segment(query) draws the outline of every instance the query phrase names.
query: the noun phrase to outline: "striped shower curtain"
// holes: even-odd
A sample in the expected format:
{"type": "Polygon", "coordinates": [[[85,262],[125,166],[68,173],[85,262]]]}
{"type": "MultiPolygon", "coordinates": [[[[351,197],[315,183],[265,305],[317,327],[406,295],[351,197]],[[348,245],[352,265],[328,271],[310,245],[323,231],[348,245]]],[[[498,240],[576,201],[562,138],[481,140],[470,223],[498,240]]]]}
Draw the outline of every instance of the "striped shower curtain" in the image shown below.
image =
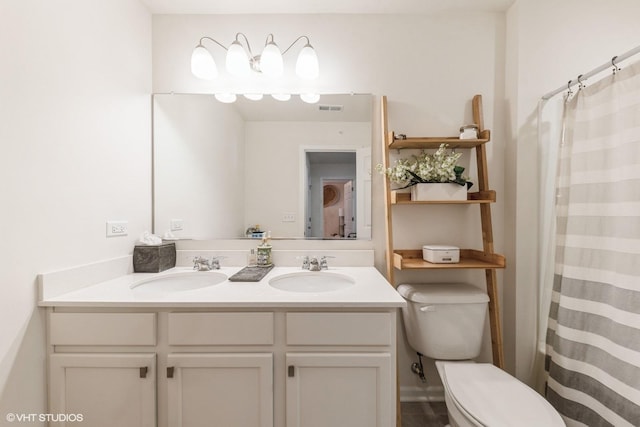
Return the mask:
{"type": "Polygon", "coordinates": [[[561,414],[568,426],[640,426],[640,62],[581,90],[566,102],[558,169],[556,213],[556,247],[554,279],[546,341],[547,398],[561,414]]]}

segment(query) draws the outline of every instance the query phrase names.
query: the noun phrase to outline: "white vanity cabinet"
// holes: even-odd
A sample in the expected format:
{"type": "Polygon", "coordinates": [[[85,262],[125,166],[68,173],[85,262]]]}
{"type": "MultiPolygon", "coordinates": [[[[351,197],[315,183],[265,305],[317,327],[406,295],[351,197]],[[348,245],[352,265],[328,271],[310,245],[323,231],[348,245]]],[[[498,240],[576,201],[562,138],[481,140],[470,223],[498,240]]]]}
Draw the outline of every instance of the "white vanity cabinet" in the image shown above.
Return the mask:
{"type": "Polygon", "coordinates": [[[215,419],[215,425],[230,427],[273,427],[273,358],[271,353],[257,353],[253,354],[241,353],[207,353],[205,354],[169,354],[167,360],[169,366],[167,376],[168,406],[168,425],[174,427],[183,427],[210,426],[215,419]]]}
{"type": "Polygon", "coordinates": [[[395,406],[392,390],[396,386],[391,380],[391,355],[387,353],[288,353],[286,357],[288,372],[286,391],[286,427],[318,427],[335,426],[364,427],[380,427],[393,425],[394,420],[391,406],[395,406]]]}
{"type": "Polygon", "coordinates": [[[286,427],[314,427],[343,425],[353,427],[382,427],[395,425],[395,313],[333,312],[286,313],[286,340],[288,349],[296,349],[286,353],[287,378],[286,385],[286,427]]]}
{"type": "Polygon", "coordinates": [[[55,354],[50,357],[49,394],[50,409],[48,413],[73,416],[66,425],[80,424],[95,427],[152,427],[156,426],[156,381],[155,354],[55,354]]]}
{"type": "Polygon", "coordinates": [[[66,425],[80,424],[95,427],[108,427],[116,425],[124,427],[156,427],[156,355],[154,351],[156,342],[155,313],[50,313],[48,323],[48,340],[51,348],[66,348],[70,351],[53,352],[49,357],[49,413],[73,416],[66,425]],[[149,346],[148,350],[142,346],[135,354],[121,351],[132,345],[149,346]],[[111,352],[103,352],[110,347],[111,352]]]}
{"type": "Polygon", "coordinates": [[[167,313],[167,341],[170,351],[166,358],[167,424],[172,427],[193,427],[217,425],[228,427],[273,427],[273,370],[274,312],[220,312],[214,313],[192,312],[167,313]]]}
{"type": "Polygon", "coordinates": [[[195,427],[217,425],[228,427],[313,427],[317,426],[384,427],[395,425],[396,409],[396,308],[303,308],[299,307],[245,308],[116,308],[112,309],[68,308],[51,308],[48,314],[50,401],[50,413],[83,413],[86,426],[125,426],[195,427]]]}

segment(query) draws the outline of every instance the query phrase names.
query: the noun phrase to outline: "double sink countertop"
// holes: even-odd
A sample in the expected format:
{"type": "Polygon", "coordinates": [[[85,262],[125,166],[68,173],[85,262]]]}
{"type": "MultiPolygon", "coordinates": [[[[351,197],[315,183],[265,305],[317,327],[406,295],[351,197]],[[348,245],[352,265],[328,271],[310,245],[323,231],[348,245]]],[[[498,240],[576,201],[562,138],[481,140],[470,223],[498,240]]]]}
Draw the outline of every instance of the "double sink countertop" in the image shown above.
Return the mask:
{"type": "MultiPolygon", "coordinates": [[[[39,306],[48,307],[132,307],[253,308],[304,307],[344,308],[389,308],[405,306],[405,301],[378,271],[375,267],[334,267],[318,272],[310,272],[297,267],[275,267],[259,282],[233,282],[226,280],[243,267],[226,267],[216,270],[201,272],[188,267],[177,267],[158,273],[128,273],[111,277],[114,273],[105,273],[106,266],[94,265],[73,271],[39,275],[39,306]],[[321,288],[325,276],[329,281],[350,282],[344,286],[329,290],[321,288]],[[276,287],[283,277],[287,277],[286,290],[276,287]],[[83,281],[83,273],[88,278],[83,281]],[[296,289],[298,282],[302,287],[296,289]]],[[[115,259],[116,264],[125,265],[127,259],[115,259]]]]}

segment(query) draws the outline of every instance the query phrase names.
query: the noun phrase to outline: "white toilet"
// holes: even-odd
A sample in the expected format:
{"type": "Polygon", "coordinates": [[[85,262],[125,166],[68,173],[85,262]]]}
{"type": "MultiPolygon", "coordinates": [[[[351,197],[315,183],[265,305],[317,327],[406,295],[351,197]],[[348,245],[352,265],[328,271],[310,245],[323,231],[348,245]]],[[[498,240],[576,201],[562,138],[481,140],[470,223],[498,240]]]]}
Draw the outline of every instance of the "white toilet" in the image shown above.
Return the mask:
{"type": "Polygon", "coordinates": [[[436,366],[445,389],[445,398],[451,427],[560,427],[565,425],[559,414],[545,399],[528,386],[491,364],[475,363],[469,359],[479,356],[487,311],[488,295],[469,284],[449,283],[445,284],[403,284],[396,289],[408,302],[402,312],[407,336],[410,346],[421,354],[436,360],[436,366]]]}

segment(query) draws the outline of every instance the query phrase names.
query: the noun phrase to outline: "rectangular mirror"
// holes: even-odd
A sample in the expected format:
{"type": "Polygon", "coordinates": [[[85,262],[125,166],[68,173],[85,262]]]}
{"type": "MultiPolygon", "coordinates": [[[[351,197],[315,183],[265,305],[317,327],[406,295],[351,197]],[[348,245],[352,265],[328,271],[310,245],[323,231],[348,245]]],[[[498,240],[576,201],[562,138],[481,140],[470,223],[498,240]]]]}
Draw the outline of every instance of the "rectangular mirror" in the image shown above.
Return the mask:
{"type": "Polygon", "coordinates": [[[260,237],[260,231],[270,230],[273,238],[346,239],[371,239],[371,186],[372,96],[344,94],[322,95],[318,104],[306,104],[295,95],[288,101],[278,101],[268,96],[256,102],[240,97],[235,103],[225,104],[216,100],[213,95],[195,94],[154,94],[153,99],[153,211],[154,233],[160,235],[170,232],[179,239],[227,239],[260,237]]]}

